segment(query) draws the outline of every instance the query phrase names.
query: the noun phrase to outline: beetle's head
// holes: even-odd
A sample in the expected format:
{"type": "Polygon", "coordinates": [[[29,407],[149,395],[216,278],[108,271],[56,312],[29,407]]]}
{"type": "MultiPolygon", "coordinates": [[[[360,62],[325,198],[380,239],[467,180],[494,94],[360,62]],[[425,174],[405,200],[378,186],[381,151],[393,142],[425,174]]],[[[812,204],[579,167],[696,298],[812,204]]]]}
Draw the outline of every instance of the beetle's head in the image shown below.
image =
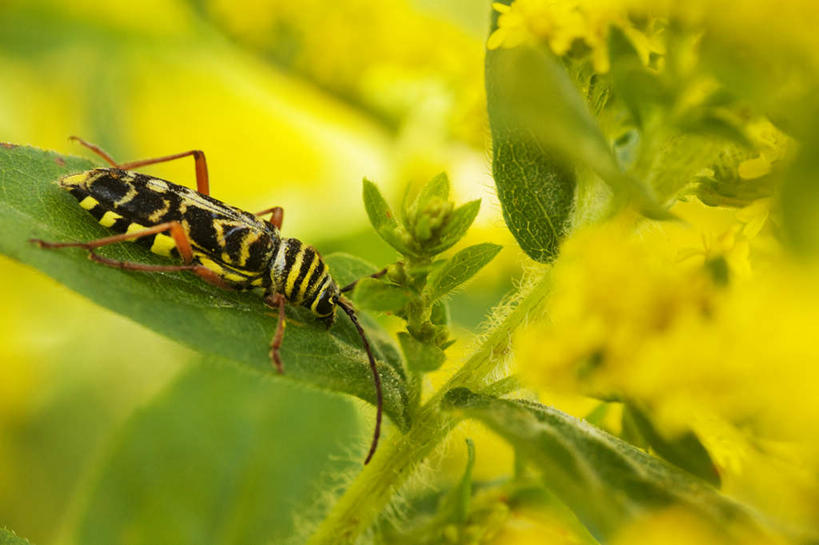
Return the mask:
{"type": "Polygon", "coordinates": [[[338,301],[340,293],[335,283],[331,281],[325,287],[318,295],[310,308],[328,328],[334,323],[337,309],[338,301]]]}

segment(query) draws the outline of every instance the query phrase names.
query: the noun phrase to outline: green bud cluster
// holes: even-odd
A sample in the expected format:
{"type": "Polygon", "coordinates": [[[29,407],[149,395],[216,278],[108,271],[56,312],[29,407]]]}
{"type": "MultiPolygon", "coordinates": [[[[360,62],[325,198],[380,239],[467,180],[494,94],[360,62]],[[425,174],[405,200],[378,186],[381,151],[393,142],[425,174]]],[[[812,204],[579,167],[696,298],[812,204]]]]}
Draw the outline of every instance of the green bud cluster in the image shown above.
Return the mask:
{"type": "Polygon", "coordinates": [[[491,260],[502,247],[494,244],[484,243],[464,248],[447,259],[437,257],[462,239],[478,213],[481,201],[477,200],[458,206],[449,199],[450,183],[446,174],[440,174],[425,184],[412,199],[405,195],[398,216],[394,214],[375,184],[364,179],[363,196],[368,216],[377,233],[402,256],[397,262],[388,266],[384,275],[379,279],[365,279],[358,283],[352,295],[359,308],[390,313],[406,320],[406,331],[399,333],[399,340],[410,372],[416,375],[438,369],[445,360],[444,350],[450,345],[449,312],[445,298],[449,293],[469,279],[491,260]]]}

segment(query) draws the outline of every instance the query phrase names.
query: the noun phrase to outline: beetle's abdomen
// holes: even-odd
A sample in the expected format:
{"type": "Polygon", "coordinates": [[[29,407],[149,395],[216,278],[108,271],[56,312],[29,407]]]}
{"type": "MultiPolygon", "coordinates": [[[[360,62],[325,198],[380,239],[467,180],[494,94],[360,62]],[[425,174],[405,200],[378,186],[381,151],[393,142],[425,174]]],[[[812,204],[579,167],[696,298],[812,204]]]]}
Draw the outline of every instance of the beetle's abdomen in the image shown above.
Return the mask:
{"type": "Polygon", "coordinates": [[[320,317],[332,319],[335,313],[335,300],[339,294],[338,289],[330,274],[327,266],[313,247],[304,245],[298,239],[290,238],[282,239],[274,256],[270,274],[277,292],[283,294],[289,302],[307,307],[315,314],[320,317]]]}

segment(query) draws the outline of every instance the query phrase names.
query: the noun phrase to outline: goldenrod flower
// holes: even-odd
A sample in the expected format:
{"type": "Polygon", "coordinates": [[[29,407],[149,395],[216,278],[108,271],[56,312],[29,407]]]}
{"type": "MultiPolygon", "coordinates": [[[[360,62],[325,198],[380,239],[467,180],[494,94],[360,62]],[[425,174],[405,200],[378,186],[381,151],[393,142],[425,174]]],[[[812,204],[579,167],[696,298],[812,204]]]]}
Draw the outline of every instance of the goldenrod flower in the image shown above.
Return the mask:
{"type": "Polygon", "coordinates": [[[603,73],[609,71],[608,40],[608,28],[613,25],[619,27],[631,41],[644,64],[648,65],[652,53],[661,54],[665,52],[661,26],[656,25],[657,21],[652,19],[643,29],[637,28],[630,20],[625,4],[614,0],[579,0],[571,1],[549,0],[517,0],[509,6],[494,2],[493,7],[499,14],[498,27],[490,36],[487,43],[489,50],[501,47],[511,48],[526,42],[545,42],[555,55],[564,55],[576,44],[582,44],[589,48],[593,65],[596,71],[603,73]]]}
{"type": "MultiPolygon", "coordinates": [[[[798,439],[803,427],[819,418],[819,409],[810,386],[819,382],[819,369],[807,362],[819,362],[819,349],[809,332],[819,320],[819,288],[814,271],[774,261],[748,259],[756,250],[756,239],[767,218],[767,202],[761,202],[737,213],[727,209],[710,209],[689,202],[675,209],[697,223],[659,224],[647,222],[634,227],[629,217],[577,233],[568,241],[554,270],[555,286],[548,323],[536,323],[518,338],[518,361],[523,373],[534,386],[636,400],[653,407],[671,432],[688,426],[692,414],[715,416],[757,430],[761,436],[798,439]]],[[[819,450],[819,441],[810,447],[819,450]]]]}
{"type": "Polygon", "coordinates": [[[516,337],[516,361],[524,380],[551,399],[553,390],[627,400],[648,408],[667,437],[694,428],[708,448],[728,488],[792,522],[807,523],[818,516],[819,494],[819,436],[811,431],[819,419],[816,386],[819,382],[819,346],[814,339],[819,316],[819,271],[815,266],[791,262],[775,244],[768,228],[769,202],[766,198],[742,209],[706,207],[698,202],[680,203],[673,210],[683,221],[662,223],[642,221],[625,214],[605,224],[579,231],[567,241],[554,268],[554,287],[548,318],[531,324],[516,337]]]}

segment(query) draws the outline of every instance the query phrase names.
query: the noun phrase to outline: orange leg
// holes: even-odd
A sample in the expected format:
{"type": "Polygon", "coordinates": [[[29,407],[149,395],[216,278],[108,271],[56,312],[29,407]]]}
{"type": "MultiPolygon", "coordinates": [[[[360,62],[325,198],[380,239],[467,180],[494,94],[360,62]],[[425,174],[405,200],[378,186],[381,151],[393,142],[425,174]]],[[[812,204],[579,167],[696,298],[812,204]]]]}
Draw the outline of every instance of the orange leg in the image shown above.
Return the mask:
{"type": "Polygon", "coordinates": [[[177,159],[189,156],[193,156],[195,163],[197,190],[201,194],[209,195],[209,179],[207,165],[204,153],[199,150],[192,150],[176,154],[124,163],[118,163],[108,154],[96,145],[87,142],[76,136],[71,136],[70,139],[76,141],[99,156],[112,166],[124,170],[129,170],[148,165],[171,161],[177,159]]]}
{"type": "Polygon", "coordinates": [[[30,242],[36,243],[42,248],[50,249],[68,247],[80,247],[88,250],[90,260],[109,266],[126,270],[134,270],[152,272],[172,272],[190,270],[209,283],[225,289],[233,288],[214,272],[199,264],[194,264],[192,247],[180,223],[174,221],[160,224],[141,231],[105,237],[87,242],[70,242],[58,243],[48,242],[38,239],[31,239],[30,242]],[[133,240],[154,234],[162,233],[169,231],[185,264],[181,265],[150,265],[114,260],[97,254],[94,250],[103,246],[129,240],[133,240]]]}
{"type": "Polygon", "coordinates": [[[277,229],[281,230],[283,219],[283,208],[279,206],[275,206],[256,213],[255,216],[262,216],[268,214],[271,216],[268,222],[274,225],[277,229]]]}
{"type": "Polygon", "coordinates": [[[279,374],[283,374],[283,364],[279,352],[283,340],[285,325],[285,298],[282,294],[276,293],[266,297],[265,302],[272,307],[278,307],[278,318],[276,331],[270,346],[270,355],[271,361],[279,374]]]}

